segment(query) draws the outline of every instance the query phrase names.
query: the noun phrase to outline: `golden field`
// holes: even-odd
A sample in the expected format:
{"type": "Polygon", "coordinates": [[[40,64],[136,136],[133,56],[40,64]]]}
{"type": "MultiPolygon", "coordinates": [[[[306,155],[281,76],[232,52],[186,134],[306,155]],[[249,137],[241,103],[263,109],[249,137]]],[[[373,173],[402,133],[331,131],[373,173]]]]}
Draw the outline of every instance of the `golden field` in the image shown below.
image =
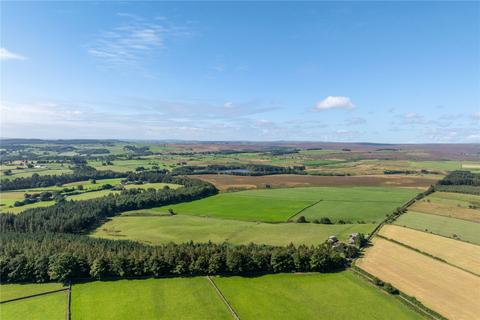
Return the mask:
{"type": "Polygon", "coordinates": [[[480,314],[480,277],[424,255],[387,240],[377,238],[373,239],[373,246],[367,249],[363,258],[357,260],[357,266],[386,282],[388,282],[410,296],[414,296],[426,306],[448,318],[462,320],[477,319],[480,314]]]}

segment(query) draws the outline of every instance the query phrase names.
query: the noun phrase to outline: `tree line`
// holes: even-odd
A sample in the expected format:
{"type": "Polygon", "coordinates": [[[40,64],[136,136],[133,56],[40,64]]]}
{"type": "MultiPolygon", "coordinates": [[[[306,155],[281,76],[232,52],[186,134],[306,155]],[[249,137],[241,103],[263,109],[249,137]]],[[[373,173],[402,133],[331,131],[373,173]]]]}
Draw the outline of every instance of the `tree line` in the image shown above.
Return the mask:
{"type": "Polygon", "coordinates": [[[210,183],[188,177],[174,176],[160,172],[143,172],[139,173],[129,173],[126,179],[130,181],[148,181],[180,184],[184,186],[175,190],[137,189],[124,190],[119,194],[113,194],[100,198],[81,201],[62,201],[50,207],[28,209],[19,214],[0,214],[0,282],[31,282],[64,281],[71,279],[102,279],[112,277],[147,277],[180,276],[215,274],[251,274],[281,272],[329,272],[342,268],[348,263],[348,259],[358,255],[358,250],[355,246],[324,243],[317,246],[294,246],[278,247],[254,244],[235,246],[227,244],[216,244],[208,243],[200,244],[188,243],[151,246],[131,241],[96,239],[83,235],[102,224],[108,218],[124,211],[148,208],[181,202],[191,201],[215,194],[219,191],[210,183]]]}
{"type": "Polygon", "coordinates": [[[171,174],[181,175],[204,174],[227,174],[247,176],[257,176],[279,174],[305,174],[305,166],[297,166],[287,167],[258,164],[241,164],[229,165],[211,164],[213,165],[199,166],[185,166],[174,168],[171,174]]]}
{"type": "Polygon", "coordinates": [[[136,189],[122,190],[120,194],[110,194],[101,198],[79,201],[63,201],[48,207],[41,207],[28,209],[19,214],[12,214],[6,213],[0,215],[0,232],[48,232],[71,233],[84,233],[99,225],[107,218],[124,211],[143,209],[199,199],[208,196],[216,194],[218,190],[210,183],[195,179],[189,179],[178,177],[171,177],[163,174],[163,180],[158,182],[181,183],[184,187],[175,190],[171,189],[156,190],[152,188],[148,189],[136,189]]]}
{"type": "Polygon", "coordinates": [[[40,175],[35,173],[30,177],[20,177],[12,179],[7,178],[1,180],[0,187],[0,191],[4,191],[20,189],[27,189],[32,188],[47,187],[91,179],[104,179],[121,178],[126,177],[127,173],[122,173],[110,171],[99,171],[90,166],[82,165],[73,168],[73,173],[69,174],[53,175],[40,175]]]}
{"type": "Polygon", "coordinates": [[[345,267],[347,260],[344,254],[328,243],[315,246],[295,246],[277,247],[253,244],[233,246],[227,244],[199,243],[169,244],[157,246],[150,246],[130,241],[97,239],[79,235],[38,233],[29,234],[9,233],[1,233],[0,238],[0,271],[2,283],[64,281],[71,279],[102,279],[114,277],[139,277],[148,276],[153,277],[219,274],[231,274],[242,275],[264,273],[291,272],[331,272],[345,267]]]}

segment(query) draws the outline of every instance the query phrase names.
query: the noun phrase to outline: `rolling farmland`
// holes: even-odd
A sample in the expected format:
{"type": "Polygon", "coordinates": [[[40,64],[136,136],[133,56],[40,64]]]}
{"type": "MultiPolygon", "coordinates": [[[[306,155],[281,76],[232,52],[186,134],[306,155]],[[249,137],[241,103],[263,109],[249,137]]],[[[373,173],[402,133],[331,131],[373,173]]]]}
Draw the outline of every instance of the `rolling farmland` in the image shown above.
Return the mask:
{"type": "Polygon", "coordinates": [[[436,235],[394,225],[386,225],[380,230],[379,235],[396,241],[441,259],[448,263],[473,272],[480,276],[480,246],[459,241],[436,235]]]}
{"type": "Polygon", "coordinates": [[[397,225],[411,228],[447,237],[469,242],[476,244],[480,244],[480,223],[473,222],[452,218],[434,215],[411,211],[410,211],[398,218],[394,223],[397,225]]]}
{"type": "Polygon", "coordinates": [[[258,176],[243,176],[227,175],[208,174],[204,175],[196,175],[195,178],[201,179],[212,183],[221,191],[232,189],[246,189],[265,188],[267,184],[274,188],[301,187],[358,187],[362,186],[369,187],[402,187],[421,188],[425,189],[436,182],[438,179],[434,177],[424,176],[386,175],[343,176],[326,176],[304,175],[280,175],[258,176]]]}
{"type": "Polygon", "coordinates": [[[480,222],[480,196],[462,194],[460,193],[436,192],[423,199],[415,203],[411,208],[412,211],[444,216],[476,222],[480,222]]]}
{"type": "Polygon", "coordinates": [[[294,275],[282,274],[248,278],[236,277],[217,277],[213,279],[226,298],[234,308],[242,320],[269,319],[283,319],[287,320],[294,319],[360,319],[385,319],[385,314],[391,319],[423,319],[420,316],[392,297],[384,294],[355,275],[349,272],[328,274],[314,274],[294,275]]]}
{"type": "Polygon", "coordinates": [[[428,307],[451,319],[475,319],[480,313],[480,305],[478,304],[480,283],[480,277],[424,255],[387,240],[376,238],[373,242],[373,246],[366,251],[365,257],[357,260],[356,265],[384,281],[389,282],[399,289],[407,294],[415,297],[428,307]]]}
{"type": "Polygon", "coordinates": [[[64,320],[66,316],[66,307],[67,299],[65,291],[41,296],[34,297],[26,299],[10,302],[0,305],[0,318],[3,320],[16,320],[20,319],[43,320],[47,319],[50,320],[64,320]]]}
{"type": "Polygon", "coordinates": [[[45,283],[43,284],[4,284],[0,285],[0,302],[3,301],[33,295],[44,292],[58,290],[64,288],[63,284],[59,283],[45,283]]]}
{"type": "Polygon", "coordinates": [[[140,280],[122,280],[110,282],[94,282],[74,285],[72,291],[72,320],[91,319],[104,320],[108,319],[125,320],[134,318],[141,319],[226,319],[231,319],[231,315],[226,307],[218,297],[206,278],[192,278],[152,279],[140,280]]]}
{"type": "Polygon", "coordinates": [[[251,190],[232,193],[226,193],[191,202],[157,208],[153,210],[162,213],[172,209],[179,214],[183,214],[252,221],[277,222],[284,222],[295,215],[308,206],[313,206],[301,214],[314,218],[328,217],[335,221],[342,219],[354,221],[360,220],[379,221],[388,213],[418,193],[416,189],[393,188],[375,188],[371,187],[339,188],[318,187],[316,188],[295,188],[256,190],[251,190]]]}
{"type": "Polygon", "coordinates": [[[349,235],[354,232],[359,232],[367,234],[376,226],[372,224],[340,224],[334,225],[286,223],[261,223],[182,215],[166,216],[136,216],[127,212],[127,216],[123,215],[114,218],[97,229],[91,236],[120,240],[134,240],[152,244],[159,244],[171,242],[180,243],[191,241],[198,242],[206,242],[211,241],[217,243],[226,242],[234,244],[243,244],[254,243],[274,245],[302,244],[311,245],[316,245],[324,241],[331,235],[336,235],[339,239],[346,240],[349,235]]]}
{"type": "MultiPolygon", "coordinates": [[[[90,181],[81,181],[65,184],[61,186],[55,186],[8,191],[0,192],[0,212],[8,212],[17,214],[28,209],[54,205],[56,201],[43,201],[15,207],[14,204],[17,201],[22,201],[24,198],[26,193],[39,193],[47,191],[54,192],[60,192],[66,188],[75,189],[78,194],[66,195],[65,199],[74,201],[94,199],[105,196],[109,194],[117,194],[121,191],[110,189],[103,189],[106,185],[117,186],[117,187],[121,185],[122,178],[118,178],[114,179],[104,179],[98,180],[93,183],[90,181]],[[78,186],[84,187],[80,191],[78,186]]],[[[144,183],[142,184],[127,184],[123,186],[126,189],[147,189],[151,188],[159,190],[167,186],[171,189],[176,189],[182,186],[181,185],[168,183],[144,183]]]]}
{"type": "MultiPolygon", "coordinates": [[[[255,277],[225,277],[217,276],[212,279],[236,314],[242,319],[352,319],[382,319],[386,313],[394,320],[422,319],[422,317],[391,296],[383,294],[359,277],[348,271],[328,274],[280,274],[255,277]],[[292,308],[293,304],[300,308],[292,308]]],[[[103,281],[77,283],[72,286],[71,301],[71,320],[94,319],[99,320],[116,319],[182,319],[233,319],[232,315],[210,282],[204,277],[103,281]]],[[[0,315],[4,320],[23,319],[65,319],[67,307],[66,292],[59,292],[7,303],[0,306],[0,315]]],[[[37,292],[48,289],[49,285],[30,285],[30,292],[37,292]]],[[[11,292],[19,289],[10,286],[7,290],[11,292]]],[[[57,288],[58,284],[52,284],[49,288],[57,288]]],[[[7,288],[2,285],[0,289],[7,288]]]]}

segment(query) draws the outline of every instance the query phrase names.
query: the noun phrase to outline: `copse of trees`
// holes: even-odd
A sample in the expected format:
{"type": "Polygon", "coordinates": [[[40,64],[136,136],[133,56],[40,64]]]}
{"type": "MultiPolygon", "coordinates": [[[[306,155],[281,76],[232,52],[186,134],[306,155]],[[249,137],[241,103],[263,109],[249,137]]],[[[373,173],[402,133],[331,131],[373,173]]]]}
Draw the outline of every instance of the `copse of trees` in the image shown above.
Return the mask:
{"type": "Polygon", "coordinates": [[[468,171],[456,170],[458,171],[453,171],[448,174],[448,175],[438,182],[438,185],[459,185],[476,186],[480,186],[480,174],[474,173],[468,171]]]}
{"type": "Polygon", "coordinates": [[[467,171],[462,171],[458,170],[456,171],[452,171],[435,185],[435,191],[454,192],[463,193],[476,195],[480,195],[480,174],[467,171]]]}
{"type": "Polygon", "coordinates": [[[99,279],[115,277],[132,277],[153,276],[151,277],[220,274],[236,274],[241,275],[261,273],[290,272],[328,272],[337,270],[346,266],[347,260],[344,255],[327,243],[316,246],[296,246],[278,247],[251,244],[236,246],[209,243],[199,244],[191,243],[150,246],[130,241],[97,239],[84,236],[60,234],[36,233],[32,234],[2,233],[0,237],[0,271],[2,283],[62,281],[69,279],[99,279]]]}
{"type": "Polygon", "coordinates": [[[101,198],[79,201],[62,201],[52,206],[28,209],[19,214],[0,214],[0,232],[49,232],[72,233],[83,233],[97,226],[107,218],[124,211],[143,209],[199,199],[208,196],[216,194],[218,190],[211,184],[200,180],[177,177],[164,176],[164,181],[169,182],[183,184],[184,188],[174,189],[164,189],[160,190],[150,189],[145,190],[139,189],[122,190],[121,194],[111,194],[101,198]]]}

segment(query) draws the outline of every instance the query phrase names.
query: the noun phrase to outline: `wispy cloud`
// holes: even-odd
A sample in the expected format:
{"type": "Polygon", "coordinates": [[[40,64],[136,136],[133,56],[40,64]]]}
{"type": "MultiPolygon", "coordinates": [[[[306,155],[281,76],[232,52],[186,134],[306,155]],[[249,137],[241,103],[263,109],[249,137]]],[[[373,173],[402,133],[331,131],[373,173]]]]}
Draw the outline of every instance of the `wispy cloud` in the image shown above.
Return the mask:
{"type": "Polygon", "coordinates": [[[0,48],[0,60],[26,60],[26,57],[22,55],[12,52],[5,48],[0,48]]]}
{"type": "Polygon", "coordinates": [[[352,126],[359,125],[367,123],[367,120],[363,118],[359,117],[354,117],[356,118],[347,118],[345,122],[347,126],[352,126]]]}
{"type": "Polygon", "coordinates": [[[173,37],[191,35],[191,32],[185,27],[176,26],[163,19],[146,19],[139,16],[127,14],[119,14],[120,17],[128,20],[122,24],[109,30],[103,31],[98,34],[91,43],[87,44],[87,50],[90,55],[112,66],[127,65],[137,65],[165,48],[168,40],[173,37]]]}
{"type": "Polygon", "coordinates": [[[312,109],[315,111],[319,111],[331,109],[353,109],[355,106],[352,102],[349,97],[341,96],[328,96],[328,97],[318,102],[317,103],[315,107],[312,109]]]}
{"type": "Polygon", "coordinates": [[[426,121],[424,117],[424,116],[414,112],[409,112],[402,115],[402,119],[404,124],[414,125],[417,124],[424,124],[426,121]]]}

